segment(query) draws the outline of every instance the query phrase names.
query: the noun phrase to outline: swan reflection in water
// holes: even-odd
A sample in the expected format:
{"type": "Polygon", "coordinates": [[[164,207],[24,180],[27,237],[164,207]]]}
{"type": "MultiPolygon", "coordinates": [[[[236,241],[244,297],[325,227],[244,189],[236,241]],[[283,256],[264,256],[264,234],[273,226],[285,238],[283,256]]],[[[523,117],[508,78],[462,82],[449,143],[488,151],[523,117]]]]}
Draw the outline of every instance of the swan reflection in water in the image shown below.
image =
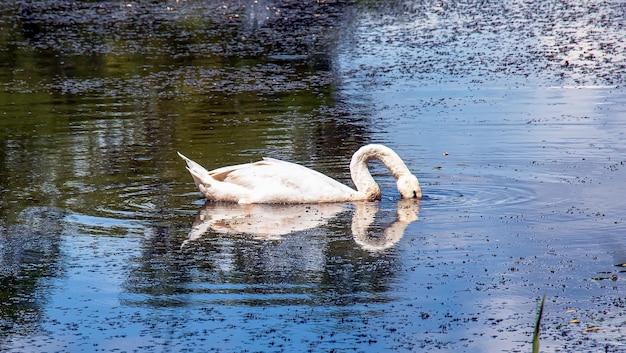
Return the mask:
{"type": "MultiPolygon", "coordinates": [[[[243,233],[252,235],[259,238],[271,240],[281,240],[284,235],[310,230],[324,225],[341,213],[353,209],[351,232],[356,243],[362,248],[369,251],[380,251],[391,247],[403,237],[405,230],[409,224],[417,220],[420,204],[420,199],[402,199],[397,202],[396,215],[388,224],[377,226],[375,220],[382,218],[376,214],[380,211],[380,202],[326,203],[314,204],[250,204],[244,205],[233,203],[208,202],[199,210],[187,240],[182,244],[183,248],[191,242],[199,239],[209,231],[220,233],[243,233]]],[[[382,222],[386,222],[392,217],[383,217],[382,222]]]]}

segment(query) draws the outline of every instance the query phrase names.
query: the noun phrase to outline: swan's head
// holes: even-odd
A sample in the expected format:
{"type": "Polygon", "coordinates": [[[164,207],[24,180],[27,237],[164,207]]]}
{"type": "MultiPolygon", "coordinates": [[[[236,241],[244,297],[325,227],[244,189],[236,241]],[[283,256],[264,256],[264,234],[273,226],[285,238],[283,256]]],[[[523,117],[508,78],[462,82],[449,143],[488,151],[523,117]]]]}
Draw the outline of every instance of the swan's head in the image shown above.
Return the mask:
{"type": "Polygon", "coordinates": [[[407,199],[413,198],[420,199],[422,198],[422,194],[420,185],[417,178],[411,174],[407,174],[409,175],[404,175],[397,179],[397,186],[402,198],[407,199]]]}

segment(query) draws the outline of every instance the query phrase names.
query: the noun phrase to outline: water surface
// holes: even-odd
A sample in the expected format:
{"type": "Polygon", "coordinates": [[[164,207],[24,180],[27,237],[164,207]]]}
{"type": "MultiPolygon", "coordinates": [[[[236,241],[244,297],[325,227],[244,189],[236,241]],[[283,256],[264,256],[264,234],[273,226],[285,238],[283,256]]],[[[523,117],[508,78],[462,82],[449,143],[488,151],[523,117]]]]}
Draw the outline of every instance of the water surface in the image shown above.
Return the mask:
{"type": "Polygon", "coordinates": [[[542,349],[549,352],[626,350],[623,267],[626,260],[624,195],[626,188],[624,62],[626,8],[622,2],[419,1],[397,2],[188,1],[120,2],[62,1],[0,1],[0,294],[1,350],[9,352],[55,352],[358,351],[528,352],[539,298],[548,295],[542,326],[542,349]],[[205,203],[175,152],[180,151],[209,168],[253,161],[266,155],[304,164],[350,185],[348,158],[361,144],[384,143],[398,152],[423,184],[424,200],[403,204],[382,164],[370,166],[382,186],[384,198],[376,203],[317,206],[245,207],[205,203]]]}

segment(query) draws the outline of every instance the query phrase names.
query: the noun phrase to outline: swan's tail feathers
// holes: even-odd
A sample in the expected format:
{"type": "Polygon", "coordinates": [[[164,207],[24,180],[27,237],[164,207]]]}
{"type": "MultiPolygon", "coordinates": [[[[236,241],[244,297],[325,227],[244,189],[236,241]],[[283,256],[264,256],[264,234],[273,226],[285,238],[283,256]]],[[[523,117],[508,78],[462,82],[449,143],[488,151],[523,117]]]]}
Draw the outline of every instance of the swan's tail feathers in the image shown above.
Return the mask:
{"type": "Polygon", "coordinates": [[[201,184],[206,187],[210,186],[210,182],[207,180],[211,179],[207,170],[199,164],[188,158],[179,152],[177,152],[180,157],[185,161],[187,165],[187,169],[190,173],[195,183],[198,188],[201,184]]]}

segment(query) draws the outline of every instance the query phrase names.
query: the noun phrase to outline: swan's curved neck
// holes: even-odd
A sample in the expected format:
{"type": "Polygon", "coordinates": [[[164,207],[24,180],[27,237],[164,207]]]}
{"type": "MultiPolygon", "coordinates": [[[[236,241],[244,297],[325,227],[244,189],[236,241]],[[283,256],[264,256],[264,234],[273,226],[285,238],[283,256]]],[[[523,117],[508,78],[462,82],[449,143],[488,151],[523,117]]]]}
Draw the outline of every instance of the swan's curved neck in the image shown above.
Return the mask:
{"type": "Polygon", "coordinates": [[[367,163],[371,160],[379,160],[387,167],[396,181],[403,176],[410,175],[411,173],[402,160],[393,150],[383,145],[371,144],[362,147],[353,154],[350,165],[351,177],[359,193],[365,193],[365,199],[372,200],[376,200],[381,198],[381,193],[380,188],[369,171],[367,163]]]}

